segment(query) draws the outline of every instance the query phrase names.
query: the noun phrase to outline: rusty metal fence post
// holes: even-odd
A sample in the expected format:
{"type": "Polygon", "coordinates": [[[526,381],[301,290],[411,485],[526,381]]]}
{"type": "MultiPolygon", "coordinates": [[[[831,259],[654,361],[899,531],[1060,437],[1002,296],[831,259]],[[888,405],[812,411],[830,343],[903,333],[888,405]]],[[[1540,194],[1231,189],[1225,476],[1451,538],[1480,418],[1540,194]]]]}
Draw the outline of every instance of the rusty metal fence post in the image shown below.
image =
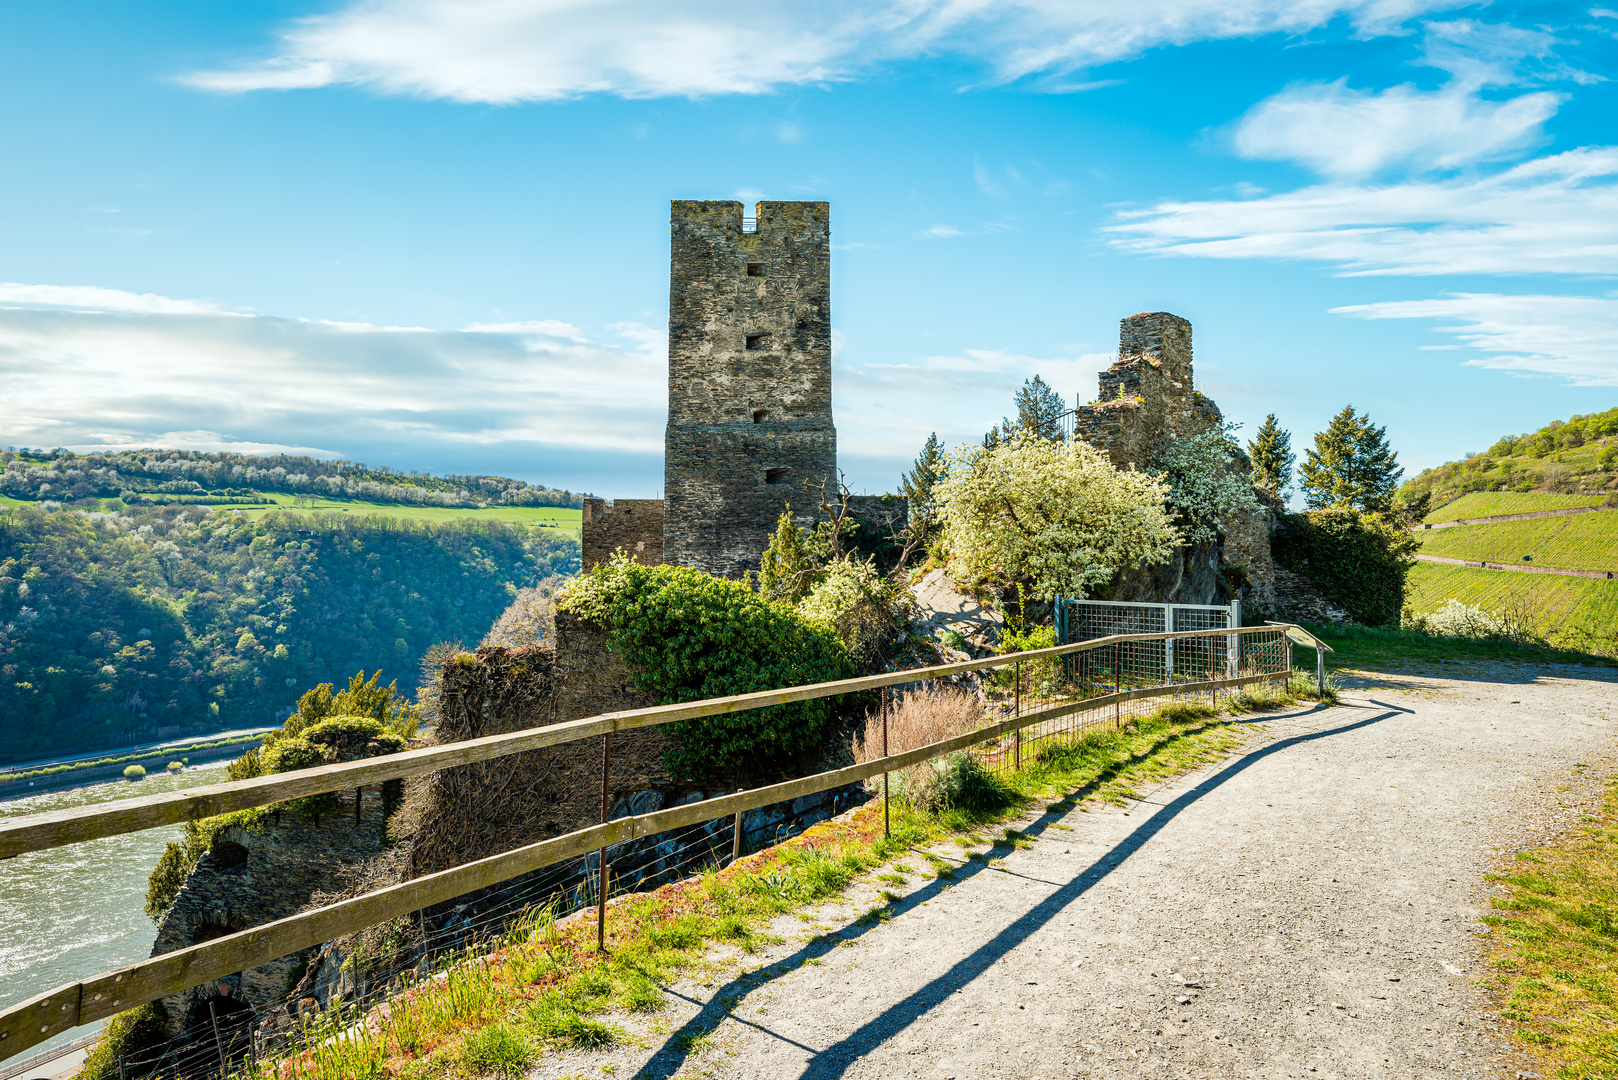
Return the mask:
{"type": "MultiPolygon", "coordinates": [[[[1022,661],[1017,661],[1014,665],[1014,717],[1020,718],[1021,714],[1022,668],[1022,661]]],[[[1022,729],[1018,728],[1014,734],[1014,771],[1020,771],[1021,763],[1022,729]]]]}
{"type": "Polygon", "coordinates": [[[208,1002],[210,1020],[218,1054],[220,1070],[220,1077],[223,1078],[227,1075],[228,1067],[222,1039],[217,1020],[215,1000],[211,997],[208,1002]]]}
{"type": "MultiPolygon", "coordinates": [[[[598,849],[597,902],[597,926],[598,952],[605,952],[605,921],[609,873],[607,862],[607,848],[598,849]]],[[[601,823],[607,823],[610,815],[610,752],[611,732],[603,734],[601,798],[601,823]]]]}

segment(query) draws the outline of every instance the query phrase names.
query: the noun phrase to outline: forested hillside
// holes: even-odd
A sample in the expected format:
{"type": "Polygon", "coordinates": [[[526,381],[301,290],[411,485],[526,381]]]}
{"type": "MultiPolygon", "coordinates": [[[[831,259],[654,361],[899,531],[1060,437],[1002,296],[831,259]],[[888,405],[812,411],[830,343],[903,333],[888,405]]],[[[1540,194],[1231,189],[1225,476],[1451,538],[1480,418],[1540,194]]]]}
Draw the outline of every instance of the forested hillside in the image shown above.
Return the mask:
{"type": "Polygon", "coordinates": [[[64,450],[24,452],[0,451],[0,493],[18,499],[72,502],[88,498],[136,500],[142,495],[167,495],[190,501],[246,499],[260,492],[279,492],[413,505],[469,508],[498,505],[579,507],[581,496],[503,477],[402,473],[341,461],[324,461],[302,456],[265,457],[177,450],[143,450],[75,455],[64,450]]]}
{"type": "Polygon", "coordinates": [[[1600,413],[1577,415],[1527,434],[1502,436],[1485,452],[1469,454],[1466,458],[1427,470],[1404,484],[1399,493],[1400,502],[1413,503],[1425,494],[1430,496],[1430,506],[1435,509],[1467,493],[1496,491],[1603,495],[1618,490],[1618,406],[1600,413]]]}
{"type": "Polygon", "coordinates": [[[30,509],[0,512],[0,762],[52,752],[109,747],[146,737],[281,722],[304,687],[344,679],[362,667],[399,679],[401,690],[414,689],[420,655],[436,641],[480,639],[519,587],[578,568],[578,544],[556,530],[489,522],[418,523],[394,518],[282,513],[253,516],[200,507],[171,506],[118,513],[30,509]]]}

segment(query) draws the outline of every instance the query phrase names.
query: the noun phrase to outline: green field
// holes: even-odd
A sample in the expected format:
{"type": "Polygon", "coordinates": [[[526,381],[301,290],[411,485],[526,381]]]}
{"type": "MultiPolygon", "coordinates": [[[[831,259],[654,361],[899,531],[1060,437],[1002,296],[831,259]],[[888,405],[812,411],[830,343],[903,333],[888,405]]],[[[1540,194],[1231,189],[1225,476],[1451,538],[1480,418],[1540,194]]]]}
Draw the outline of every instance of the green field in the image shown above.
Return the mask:
{"type": "MultiPolygon", "coordinates": [[[[264,493],[274,504],[246,505],[222,505],[215,508],[216,514],[237,512],[247,515],[258,515],[277,510],[299,513],[378,515],[414,520],[441,522],[468,519],[534,524],[555,528],[577,539],[581,528],[582,510],[570,508],[494,506],[485,509],[426,507],[295,496],[281,493],[264,493]]],[[[33,502],[0,496],[0,507],[21,507],[38,505],[33,502]]],[[[102,500],[106,509],[116,509],[123,505],[116,500],[102,500]]]]}
{"type": "Polygon", "coordinates": [[[1618,581],[1529,574],[1419,563],[1412,568],[1407,582],[1406,605],[1418,614],[1432,613],[1451,598],[1491,612],[1519,612],[1556,646],[1611,655],[1618,651],[1618,581]]]}
{"type": "Polygon", "coordinates": [[[1603,497],[1595,496],[1500,492],[1482,492],[1462,496],[1428,514],[1424,521],[1434,524],[1470,518],[1595,506],[1600,505],[1603,497]]]}
{"type": "Polygon", "coordinates": [[[1509,563],[1520,563],[1572,569],[1618,570],[1618,510],[1578,515],[1461,526],[1417,534],[1423,553],[1460,559],[1509,563]]]}
{"type": "Polygon", "coordinates": [[[331,513],[372,514],[424,521],[450,521],[471,518],[480,520],[538,524],[554,527],[577,536],[581,526],[582,510],[568,508],[495,506],[482,509],[424,507],[294,496],[280,493],[264,493],[276,501],[274,505],[220,507],[216,512],[240,512],[244,514],[260,514],[275,510],[303,513],[331,513]]]}

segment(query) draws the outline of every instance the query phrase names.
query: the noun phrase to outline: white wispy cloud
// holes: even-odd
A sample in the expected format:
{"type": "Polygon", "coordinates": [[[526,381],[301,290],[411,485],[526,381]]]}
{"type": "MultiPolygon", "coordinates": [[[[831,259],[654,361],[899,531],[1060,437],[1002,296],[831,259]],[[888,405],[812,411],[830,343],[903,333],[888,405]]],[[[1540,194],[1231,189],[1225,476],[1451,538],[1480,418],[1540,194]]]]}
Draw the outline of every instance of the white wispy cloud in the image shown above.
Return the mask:
{"type": "Polygon", "coordinates": [[[356,456],[380,445],[417,447],[423,460],[480,447],[506,447],[517,463],[549,449],[656,459],[661,453],[666,365],[664,335],[654,327],[623,326],[598,339],[554,319],[486,325],[451,331],[228,314],[183,301],[103,289],[13,285],[0,288],[0,305],[28,300],[33,306],[0,307],[0,441],[16,445],[171,445],[182,435],[189,445],[231,444],[310,448],[356,456]]]}
{"type": "Polygon", "coordinates": [[[1145,209],[1122,211],[1105,231],[1115,246],[1130,251],[1206,258],[1307,260],[1325,263],[1348,275],[1525,274],[1618,274],[1618,147],[1589,147],[1528,161],[1492,175],[1380,184],[1324,184],[1250,200],[1165,201],[1145,209]]]}
{"type": "Polygon", "coordinates": [[[1558,376],[1582,386],[1618,386],[1618,296],[1518,295],[1460,293],[1432,299],[1334,307],[1333,312],[1366,319],[1429,319],[1442,321],[1439,331],[1452,336],[1465,347],[1487,355],[1466,361],[1469,365],[1533,375],[1558,376]]]}
{"type": "Polygon", "coordinates": [[[93,286],[66,286],[0,283],[0,306],[143,314],[223,314],[217,305],[207,301],[175,299],[153,294],[138,294],[116,289],[93,286]]]}
{"type": "Polygon", "coordinates": [[[1454,84],[1435,91],[1422,91],[1408,84],[1376,92],[1353,90],[1344,78],[1334,82],[1295,85],[1259,104],[1239,123],[1235,139],[1238,151],[1247,158],[1296,161],[1324,175],[1349,178],[1365,177],[1391,166],[1408,166],[1420,171],[1449,169],[1504,157],[1542,139],[1542,125],[1555,114],[1566,95],[1542,90],[1502,101],[1483,100],[1472,85],[1454,84]]]}
{"type": "Polygon", "coordinates": [[[183,77],[192,86],[218,92],[297,89],[348,83],[385,93],[492,103],[563,99],[596,93],[641,97],[763,93],[778,87],[847,79],[883,60],[946,52],[982,60],[1000,82],[1037,74],[1056,75],[1137,55],[1153,47],[1276,33],[1300,34],[1344,16],[1364,35],[1396,33],[1419,13],[1463,6],[1462,0],[1141,0],[1127,5],[1046,0],[833,0],[815,5],[761,0],[360,0],[330,14],[297,19],[282,31],[280,47],[261,59],[183,77]]]}

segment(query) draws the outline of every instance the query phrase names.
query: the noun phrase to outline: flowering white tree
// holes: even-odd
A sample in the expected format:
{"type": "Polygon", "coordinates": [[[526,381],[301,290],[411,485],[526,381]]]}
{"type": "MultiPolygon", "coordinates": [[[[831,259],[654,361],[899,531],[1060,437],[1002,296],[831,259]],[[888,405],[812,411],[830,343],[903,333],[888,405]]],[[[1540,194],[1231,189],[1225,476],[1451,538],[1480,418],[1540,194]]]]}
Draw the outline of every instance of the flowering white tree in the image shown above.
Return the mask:
{"type": "Polygon", "coordinates": [[[991,449],[980,446],[960,446],[948,458],[936,491],[952,573],[961,580],[993,579],[1025,582],[1032,596],[1048,601],[1058,594],[1080,597],[1111,580],[1119,570],[1138,564],[1166,561],[1181,539],[1165,507],[1169,489],[1163,481],[1146,473],[1119,471],[1103,453],[1080,441],[1064,443],[1015,435],[991,449]]]}
{"type": "Polygon", "coordinates": [[[1243,467],[1240,448],[1231,436],[1232,427],[1214,428],[1195,436],[1170,442],[1153,460],[1148,471],[1166,482],[1170,504],[1178,511],[1187,540],[1192,543],[1214,541],[1218,524],[1237,514],[1259,510],[1248,468],[1243,467]]]}

